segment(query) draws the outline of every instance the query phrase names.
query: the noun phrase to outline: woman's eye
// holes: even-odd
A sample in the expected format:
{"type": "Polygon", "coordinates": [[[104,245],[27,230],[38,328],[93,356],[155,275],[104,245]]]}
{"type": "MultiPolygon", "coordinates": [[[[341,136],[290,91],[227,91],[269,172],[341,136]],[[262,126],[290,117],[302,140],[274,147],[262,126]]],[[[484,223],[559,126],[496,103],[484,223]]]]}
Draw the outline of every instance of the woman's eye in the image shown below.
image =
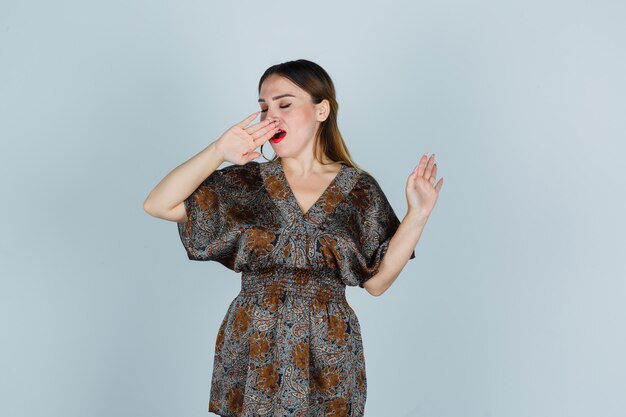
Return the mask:
{"type": "MultiPolygon", "coordinates": [[[[284,106],[280,106],[280,108],[286,108],[290,107],[291,103],[289,104],[284,106]]],[[[261,110],[262,113],[266,112],[267,110],[266,108],[265,110],[261,110]]]]}

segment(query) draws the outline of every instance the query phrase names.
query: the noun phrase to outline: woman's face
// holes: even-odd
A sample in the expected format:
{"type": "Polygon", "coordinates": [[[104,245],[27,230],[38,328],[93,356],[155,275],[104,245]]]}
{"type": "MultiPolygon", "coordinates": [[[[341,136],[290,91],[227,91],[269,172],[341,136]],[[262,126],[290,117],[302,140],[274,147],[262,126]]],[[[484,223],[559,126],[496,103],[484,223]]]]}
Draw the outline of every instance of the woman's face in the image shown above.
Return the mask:
{"type": "Polygon", "coordinates": [[[326,99],[319,104],[314,104],[309,94],[286,78],[273,74],[263,81],[259,96],[259,103],[261,111],[261,120],[277,120],[277,128],[287,133],[283,136],[278,138],[274,137],[268,141],[279,157],[292,157],[308,151],[313,152],[313,143],[318,126],[326,119],[329,107],[326,99]]]}

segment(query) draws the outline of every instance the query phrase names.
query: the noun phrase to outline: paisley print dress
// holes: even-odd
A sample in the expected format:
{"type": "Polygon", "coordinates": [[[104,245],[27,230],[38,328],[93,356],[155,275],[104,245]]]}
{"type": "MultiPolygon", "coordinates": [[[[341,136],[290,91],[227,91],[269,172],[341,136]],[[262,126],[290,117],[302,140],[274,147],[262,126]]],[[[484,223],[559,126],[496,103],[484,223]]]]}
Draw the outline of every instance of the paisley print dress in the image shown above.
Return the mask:
{"type": "Polygon", "coordinates": [[[180,237],[189,259],[200,261],[216,261],[241,275],[241,289],[228,308],[217,335],[208,411],[222,416],[253,417],[265,416],[274,417],[360,417],[364,415],[367,384],[361,331],[358,319],[345,297],[346,286],[360,286],[374,275],[400,222],[376,180],[365,171],[343,165],[330,184],[306,213],[302,211],[286,179],[280,159],[269,162],[250,162],[244,165],[231,165],[214,171],[184,202],[188,218],[177,225],[180,237]]]}

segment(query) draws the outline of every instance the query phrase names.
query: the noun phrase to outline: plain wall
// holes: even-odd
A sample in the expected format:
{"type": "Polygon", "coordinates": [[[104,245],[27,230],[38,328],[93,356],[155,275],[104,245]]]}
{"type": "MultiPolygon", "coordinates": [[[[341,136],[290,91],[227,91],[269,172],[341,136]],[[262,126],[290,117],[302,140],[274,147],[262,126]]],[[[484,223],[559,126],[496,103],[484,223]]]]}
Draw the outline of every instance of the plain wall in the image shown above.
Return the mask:
{"type": "Polygon", "coordinates": [[[377,178],[401,219],[406,209],[405,180],[424,152],[435,153],[444,187],[411,261],[383,297],[371,297],[363,288],[347,288],[348,299],[362,325],[368,382],[366,417],[569,417],[626,415],[626,274],[624,262],[626,118],[626,5],[617,1],[319,1],[315,2],[105,1],[0,1],[0,164],[2,231],[0,235],[1,415],[25,417],[206,416],[216,334],[228,306],[240,289],[239,276],[216,263],[188,261],[173,222],[153,218],[142,210],[145,197],[164,176],[258,108],[257,82],[267,66],[304,57],[327,69],[337,87],[340,129],[355,160],[377,178]]]}

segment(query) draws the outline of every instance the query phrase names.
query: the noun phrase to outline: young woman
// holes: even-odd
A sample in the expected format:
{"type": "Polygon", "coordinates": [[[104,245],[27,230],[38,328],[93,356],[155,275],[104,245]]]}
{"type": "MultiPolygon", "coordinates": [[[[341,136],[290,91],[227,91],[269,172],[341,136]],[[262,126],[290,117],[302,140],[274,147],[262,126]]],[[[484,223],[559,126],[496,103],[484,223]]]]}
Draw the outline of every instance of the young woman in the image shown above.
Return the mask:
{"type": "Polygon", "coordinates": [[[366,397],[366,373],[359,320],[345,298],[345,286],[358,286],[378,297],[390,287],[409,260],[415,258],[414,249],[443,186],[443,177],[434,186],[437,168],[433,156],[423,155],[406,181],[407,211],[401,223],[376,180],[352,161],[337,125],[338,108],[333,82],[324,69],[309,60],[298,60],[275,65],[267,69],[259,81],[260,122],[249,125],[259,115],[258,111],[227,130],[221,137],[167,175],[147,197],[143,208],[153,216],[177,222],[178,232],[190,260],[216,261],[241,274],[241,291],[231,303],[219,329],[215,349],[214,366],[208,411],[223,416],[363,416],[366,397]],[[276,155],[268,162],[255,162],[268,139],[276,155]],[[217,169],[228,160],[232,165],[217,169]]]}

